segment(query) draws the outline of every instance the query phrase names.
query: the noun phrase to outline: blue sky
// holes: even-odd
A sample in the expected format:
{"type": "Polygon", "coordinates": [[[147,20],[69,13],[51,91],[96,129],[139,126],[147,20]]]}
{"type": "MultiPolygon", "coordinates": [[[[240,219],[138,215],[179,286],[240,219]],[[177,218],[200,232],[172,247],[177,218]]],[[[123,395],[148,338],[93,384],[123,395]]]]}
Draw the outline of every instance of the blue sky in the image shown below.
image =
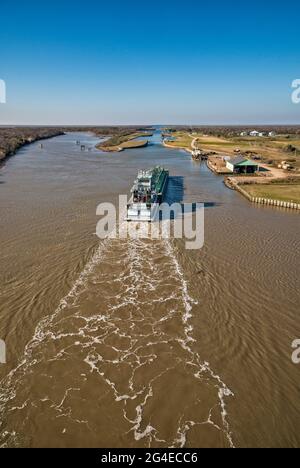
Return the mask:
{"type": "Polygon", "coordinates": [[[2,2],[0,9],[1,24],[0,33],[0,78],[7,82],[7,105],[0,104],[0,124],[149,124],[153,123],[192,124],[300,123],[300,106],[291,102],[291,82],[300,77],[299,2],[247,2],[155,1],[148,2],[126,1],[30,1],[2,2]]]}

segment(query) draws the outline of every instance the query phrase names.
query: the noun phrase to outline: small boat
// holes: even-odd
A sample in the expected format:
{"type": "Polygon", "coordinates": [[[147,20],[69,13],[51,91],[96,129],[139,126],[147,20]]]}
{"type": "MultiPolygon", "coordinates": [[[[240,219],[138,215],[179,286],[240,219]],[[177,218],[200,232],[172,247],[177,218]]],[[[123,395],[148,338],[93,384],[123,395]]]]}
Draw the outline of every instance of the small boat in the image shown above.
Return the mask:
{"type": "Polygon", "coordinates": [[[146,221],[150,222],[154,220],[158,212],[159,206],[161,204],[168,185],[169,172],[163,168],[158,166],[150,170],[143,170],[139,171],[137,177],[131,190],[132,195],[127,206],[127,221],[146,221]]]}

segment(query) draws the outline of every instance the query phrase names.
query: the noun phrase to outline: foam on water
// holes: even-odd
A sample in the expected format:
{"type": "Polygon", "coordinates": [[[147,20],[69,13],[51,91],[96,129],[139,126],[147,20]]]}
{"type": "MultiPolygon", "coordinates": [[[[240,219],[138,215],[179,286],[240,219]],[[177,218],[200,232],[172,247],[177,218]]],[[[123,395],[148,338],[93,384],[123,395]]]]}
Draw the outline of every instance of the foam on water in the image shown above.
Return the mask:
{"type": "MultiPolygon", "coordinates": [[[[106,390],[107,398],[111,398],[111,408],[102,407],[102,412],[111,411],[115,433],[121,427],[116,444],[129,443],[132,437],[132,445],[182,447],[188,444],[190,431],[199,426],[210,425],[227,439],[227,446],[234,447],[232,436],[227,418],[226,399],[233,394],[222,380],[199,355],[193,333],[193,306],[195,302],[189,294],[188,285],[176,255],[172,240],[152,241],[145,239],[116,240],[113,232],[99,247],[84,269],[68,294],[53,313],[38,324],[33,337],[24,350],[24,356],[16,368],[1,382],[0,409],[1,416],[2,446],[20,445],[37,408],[43,404],[47,429],[52,437],[57,431],[57,420],[61,419],[60,434],[65,434],[76,424],[85,426],[88,432],[87,441],[102,434],[101,420],[95,421],[91,415],[89,402],[81,398],[82,391],[91,381],[89,390],[95,393],[94,379],[96,375],[106,390]],[[168,390],[178,405],[170,409],[172,416],[170,427],[166,428],[161,413],[160,399],[163,395],[165,382],[175,376],[190,380],[194,393],[201,392],[203,383],[211,389],[213,404],[203,402],[198,415],[196,401],[188,401],[176,387],[168,390]],[[20,410],[25,412],[24,423],[15,428],[13,415],[20,410]],[[57,385],[59,390],[55,391],[56,381],[65,362],[68,372],[57,385]],[[45,390],[49,378],[55,387],[45,390]],[[36,374],[43,384],[35,387],[36,374]],[[192,420],[187,407],[194,408],[192,420]],[[80,410],[76,398],[81,399],[80,410]],[[70,428],[65,424],[69,420],[70,428]]],[[[39,434],[30,434],[33,444],[38,444],[39,434]]],[[[121,229],[125,229],[125,223],[121,223],[121,229]]],[[[141,229],[148,229],[146,223],[141,229]]]]}

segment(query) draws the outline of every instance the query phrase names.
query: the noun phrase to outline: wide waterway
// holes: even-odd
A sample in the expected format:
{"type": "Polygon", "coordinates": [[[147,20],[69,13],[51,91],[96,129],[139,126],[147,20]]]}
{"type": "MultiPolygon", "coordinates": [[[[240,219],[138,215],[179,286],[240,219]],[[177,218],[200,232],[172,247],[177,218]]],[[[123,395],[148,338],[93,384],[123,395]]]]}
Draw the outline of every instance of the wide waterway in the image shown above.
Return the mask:
{"type": "Polygon", "coordinates": [[[160,143],[160,134],[156,131],[148,147],[114,154],[97,151],[94,147],[98,140],[90,134],[69,134],[44,141],[42,150],[37,142],[22,149],[0,169],[0,243],[1,247],[0,320],[0,338],[6,341],[7,364],[0,364],[0,446],[43,447],[128,447],[179,447],[300,446],[300,367],[291,362],[291,342],[300,336],[299,306],[300,300],[299,262],[300,258],[299,213],[276,208],[252,205],[239,194],[226,188],[221,180],[183,151],[165,148],[160,143]],[[158,163],[171,171],[167,199],[205,203],[205,244],[201,250],[186,250],[183,240],[111,239],[100,241],[95,235],[97,221],[96,208],[100,202],[117,202],[118,195],[128,193],[138,169],[152,167],[158,163]],[[76,139],[86,144],[87,151],[81,151],[76,139]]]}

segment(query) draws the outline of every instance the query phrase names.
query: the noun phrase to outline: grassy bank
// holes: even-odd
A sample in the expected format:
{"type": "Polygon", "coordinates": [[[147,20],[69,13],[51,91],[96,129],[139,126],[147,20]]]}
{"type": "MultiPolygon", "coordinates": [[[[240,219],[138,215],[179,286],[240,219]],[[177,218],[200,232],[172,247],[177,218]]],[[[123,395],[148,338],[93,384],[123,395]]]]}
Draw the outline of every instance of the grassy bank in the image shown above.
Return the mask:
{"type": "Polygon", "coordinates": [[[176,148],[185,149],[191,151],[191,147],[193,139],[188,133],[184,132],[177,132],[174,134],[172,134],[172,138],[174,138],[174,140],[167,140],[166,142],[166,146],[172,148],[176,148]]]}
{"type": "Polygon", "coordinates": [[[140,138],[153,136],[151,132],[144,131],[140,132],[136,131],[128,132],[122,132],[118,134],[113,136],[104,142],[98,143],[97,148],[103,151],[113,152],[117,151],[121,151],[125,149],[145,147],[148,143],[148,140],[136,140],[140,138]]]}
{"type": "Polygon", "coordinates": [[[272,184],[243,184],[242,187],[250,196],[254,197],[258,197],[277,200],[280,201],[291,202],[300,204],[300,184],[292,183],[288,184],[286,183],[284,184],[274,183],[272,184]]]}
{"type": "Polygon", "coordinates": [[[132,140],[134,141],[129,141],[122,143],[121,147],[124,149],[129,148],[127,149],[134,148],[138,148],[147,146],[148,142],[148,140],[132,140]]]}

